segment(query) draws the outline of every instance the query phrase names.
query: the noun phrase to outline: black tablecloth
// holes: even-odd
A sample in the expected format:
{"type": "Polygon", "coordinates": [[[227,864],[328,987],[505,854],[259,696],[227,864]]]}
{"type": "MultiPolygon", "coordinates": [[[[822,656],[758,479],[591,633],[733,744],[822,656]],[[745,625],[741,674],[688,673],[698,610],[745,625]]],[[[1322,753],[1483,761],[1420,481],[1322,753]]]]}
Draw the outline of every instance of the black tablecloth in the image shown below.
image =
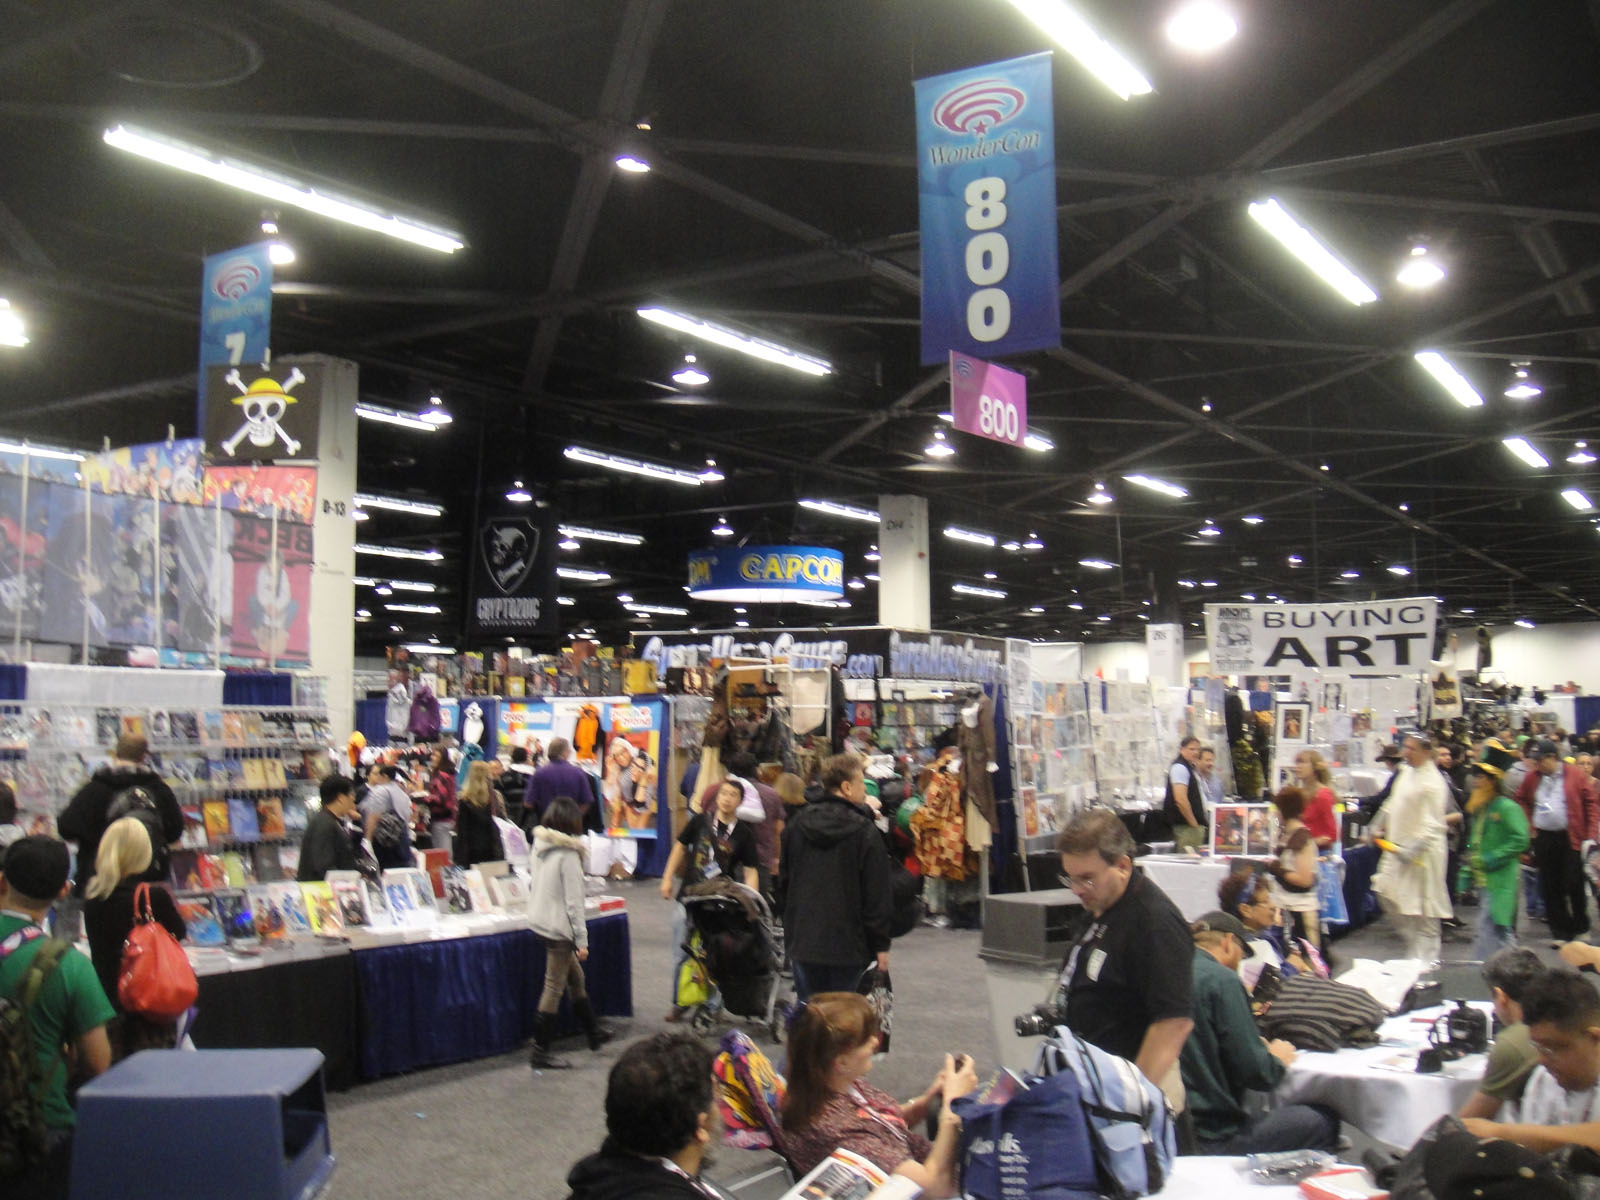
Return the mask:
{"type": "Polygon", "coordinates": [[[360,1079],[360,1050],[364,1040],[365,1020],[354,955],[348,952],[318,959],[274,961],[257,968],[199,977],[198,1013],[191,1035],[195,1045],[205,1049],[236,1049],[314,1047],[325,1056],[324,1080],[329,1089],[344,1090],[360,1079]]]}

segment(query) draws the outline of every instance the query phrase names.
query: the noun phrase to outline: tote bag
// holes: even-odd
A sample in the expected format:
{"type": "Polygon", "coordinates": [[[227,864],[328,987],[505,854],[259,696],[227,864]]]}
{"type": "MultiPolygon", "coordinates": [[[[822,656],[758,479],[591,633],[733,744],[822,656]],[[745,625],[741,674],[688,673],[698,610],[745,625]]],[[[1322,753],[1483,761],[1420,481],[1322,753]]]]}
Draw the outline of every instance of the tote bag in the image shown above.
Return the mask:
{"type": "Polygon", "coordinates": [[[193,1006],[198,994],[197,978],[183,949],[167,930],[152,918],[149,883],[137,887],[134,900],[134,925],[125,943],[118,978],[118,998],[124,1010],[154,1020],[174,1020],[193,1006]]]}
{"type": "Polygon", "coordinates": [[[1052,1076],[1023,1075],[1014,1091],[1000,1078],[997,1085],[951,1101],[951,1109],[962,1119],[960,1161],[963,1197],[973,1200],[1098,1200],[1100,1193],[1096,1156],[1077,1078],[1068,1071],[1052,1076]]]}

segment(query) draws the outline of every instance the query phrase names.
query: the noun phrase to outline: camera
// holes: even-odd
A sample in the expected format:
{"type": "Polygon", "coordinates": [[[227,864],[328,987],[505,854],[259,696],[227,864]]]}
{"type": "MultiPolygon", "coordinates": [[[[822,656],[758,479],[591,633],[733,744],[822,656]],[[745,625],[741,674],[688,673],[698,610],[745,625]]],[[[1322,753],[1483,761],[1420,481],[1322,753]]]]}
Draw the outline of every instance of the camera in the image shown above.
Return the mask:
{"type": "Polygon", "coordinates": [[[1014,1019],[1014,1031],[1018,1037],[1049,1036],[1056,1027],[1065,1023],[1065,1013],[1054,1004],[1041,1004],[1035,1006],[1028,1012],[1017,1015],[1014,1019]]]}
{"type": "Polygon", "coordinates": [[[1472,1054],[1487,1051],[1489,1042],[1489,1019],[1485,1014],[1464,1001],[1457,999],[1455,1008],[1437,1018],[1429,1029],[1428,1034],[1430,1045],[1419,1053],[1417,1069],[1418,1073],[1433,1073],[1441,1070],[1444,1063],[1472,1054]]]}

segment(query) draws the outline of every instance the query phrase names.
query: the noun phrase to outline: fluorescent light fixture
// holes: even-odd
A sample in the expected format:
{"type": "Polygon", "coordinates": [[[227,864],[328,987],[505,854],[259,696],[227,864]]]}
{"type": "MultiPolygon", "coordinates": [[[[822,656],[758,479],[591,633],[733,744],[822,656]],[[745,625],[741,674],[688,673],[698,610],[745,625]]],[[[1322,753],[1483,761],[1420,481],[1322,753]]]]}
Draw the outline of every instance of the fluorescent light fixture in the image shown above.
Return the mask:
{"type": "Polygon", "coordinates": [[[1153,89],[1149,80],[1134,64],[1095,31],[1085,18],[1059,0],[1010,0],[1014,7],[1062,47],[1099,81],[1123,100],[1150,93],[1153,89]]]}
{"type": "Polygon", "coordinates": [[[1523,437],[1509,437],[1502,440],[1502,444],[1518,458],[1529,466],[1538,469],[1543,469],[1549,466],[1548,460],[1523,437]]]}
{"type": "Polygon", "coordinates": [[[618,168],[627,173],[641,174],[649,172],[650,166],[648,162],[632,155],[624,154],[619,156],[613,161],[618,168]]]}
{"type": "Polygon", "coordinates": [[[987,580],[993,580],[998,578],[997,572],[988,571],[984,573],[984,578],[987,580]]]}
{"type": "Polygon", "coordinates": [[[1201,588],[1215,588],[1219,586],[1218,581],[1209,579],[1201,581],[1201,588]]]}
{"type": "Polygon", "coordinates": [[[1208,518],[1203,526],[1197,531],[1197,535],[1201,537],[1215,538],[1221,536],[1222,530],[1219,528],[1208,518]]]}
{"type": "Polygon", "coordinates": [[[575,606],[576,602],[573,597],[558,595],[557,602],[559,606],[568,607],[575,606]]]}
{"type": "Polygon", "coordinates": [[[1252,602],[1256,601],[1257,597],[1255,593],[1241,593],[1241,599],[1252,602]]]}
{"type": "Polygon", "coordinates": [[[1248,525],[1254,526],[1258,526],[1264,523],[1264,517],[1255,514],[1245,516],[1241,518],[1242,522],[1248,525]]]}
{"type": "Polygon", "coordinates": [[[955,526],[948,526],[943,530],[944,536],[951,539],[992,548],[996,546],[996,540],[993,535],[977,531],[970,530],[955,526]]]}
{"type": "Polygon", "coordinates": [[[1523,618],[1518,618],[1512,623],[1520,628],[1530,629],[1535,628],[1535,623],[1529,619],[1523,618]]]}
{"type": "Polygon", "coordinates": [[[453,417],[443,405],[441,398],[437,395],[431,395],[428,407],[418,415],[421,420],[435,427],[447,425],[453,423],[453,417]]]}
{"type": "Polygon", "coordinates": [[[1079,559],[1079,565],[1086,568],[1104,571],[1115,569],[1115,564],[1106,560],[1095,558],[1079,559]]]}
{"type": "Polygon", "coordinates": [[[1044,544],[1036,533],[1030,532],[1027,539],[1022,544],[1022,550],[1033,551],[1044,549],[1044,544]]]}
{"type": "Polygon", "coordinates": [[[1113,619],[1110,614],[1101,614],[1095,619],[1099,622],[1109,622],[1113,619]]]}
{"type": "Polygon", "coordinates": [[[739,619],[734,622],[735,627],[742,628],[749,628],[749,622],[745,619],[739,619]]]}
{"type": "Polygon", "coordinates": [[[521,479],[516,479],[512,488],[507,491],[505,498],[511,503],[524,504],[530,502],[533,498],[531,493],[527,491],[521,479]]]}
{"type": "Polygon", "coordinates": [[[1087,498],[1089,503],[1097,505],[1106,505],[1114,502],[1114,496],[1105,487],[1104,483],[1097,481],[1093,490],[1087,498]]]}
{"type": "Polygon", "coordinates": [[[444,507],[434,503],[358,492],[353,497],[353,503],[365,509],[380,509],[428,517],[443,517],[444,507]]]}
{"type": "Polygon", "coordinates": [[[581,543],[574,539],[564,537],[558,544],[558,548],[564,551],[574,551],[581,548],[581,543]]]}
{"type": "Polygon", "coordinates": [[[358,620],[370,620],[372,615],[370,610],[365,608],[359,608],[355,610],[355,618],[358,620]]]}
{"type": "Polygon", "coordinates": [[[1083,611],[1084,605],[1080,602],[1072,602],[1068,604],[1068,608],[1075,611],[1083,611]]]}
{"type": "Polygon", "coordinates": [[[435,549],[423,550],[358,543],[354,547],[355,553],[413,561],[428,562],[438,562],[443,560],[443,554],[435,549]]]}
{"type": "Polygon", "coordinates": [[[798,502],[801,507],[827,514],[875,524],[880,523],[880,514],[876,511],[852,505],[825,500],[809,499],[802,499],[798,502]]]}
{"type": "Polygon", "coordinates": [[[356,522],[363,522],[370,519],[370,514],[358,508],[352,508],[350,515],[352,520],[356,522]]]}
{"type": "Polygon", "coordinates": [[[1227,43],[1237,34],[1238,26],[1232,15],[1223,7],[1208,0],[1193,0],[1177,10],[1166,23],[1164,31],[1169,41],[1182,49],[1198,53],[1209,52],[1227,43]]]}
{"type": "Polygon", "coordinates": [[[962,583],[954,583],[951,591],[956,594],[993,599],[1006,599],[1007,593],[1003,590],[962,583]]]}
{"type": "Polygon", "coordinates": [[[354,586],[376,587],[380,581],[373,577],[357,575],[352,577],[352,582],[354,586]]]}
{"type": "Polygon", "coordinates": [[[1435,259],[1429,257],[1425,246],[1415,246],[1394,277],[1398,283],[1413,290],[1422,290],[1435,286],[1445,278],[1446,272],[1435,259]]]}
{"type": "Polygon", "coordinates": [[[407,591],[432,594],[437,591],[436,585],[430,582],[394,579],[389,581],[389,586],[395,590],[407,591]]]}
{"type": "Polygon", "coordinates": [[[624,606],[630,611],[641,614],[671,616],[687,616],[689,610],[679,607],[641,603],[635,603],[624,606]]]}
{"type": "Polygon", "coordinates": [[[861,578],[851,578],[846,585],[850,590],[864,590],[867,585],[861,578]]]}
{"type": "Polygon", "coordinates": [[[819,377],[831,374],[833,369],[829,362],[735,330],[670,310],[652,307],[635,310],[641,318],[709,343],[806,374],[819,377]]]}
{"type": "Polygon", "coordinates": [[[568,446],[564,451],[564,456],[569,459],[612,470],[690,486],[700,486],[702,481],[700,474],[693,471],[634,459],[606,452],[593,450],[578,446],[568,446]]]}
{"type": "Polygon", "coordinates": [[[1360,572],[1352,569],[1341,572],[1340,578],[1346,580],[1354,580],[1360,578],[1360,572]]]}
{"type": "Polygon", "coordinates": [[[1287,558],[1288,565],[1292,567],[1297,567],[1302,565],[1303,561],[1302,557],[1291,553],[1287,558]]]}
{"type": "Polygon", "coordinates": [[[1021,542],[1015,540],[1011,540],[1004,543],[1001,548],[1008,552],[1017,552],[1021,550],[1021,542]]]}
{"type": "Polygon", "coordinates": [[[1401,564],[1391,564],[1387,569],[1390,574],[1400,577],[1409,577],[1412,572],[1408,566],[1401,564]]]}
{"type": "Polygon", "coordinates": [[[866,573],[864,576],[865,579],[872,582],[880,582],[880,575],[876,573],[866,573]]]}
{"type": "Polygon", "coordinates": [[[558,525],[558,531],[561,535],[584,541],[596,541],[633,546],[642,545],[645,540],[643,536],[629,532],[608,530],[563,523],[558,525]]]}
{"type": "Polygon", "coordinates": [[[1462,615],[1475,615],[1475,608],[1469,607],[1464,607],[1459,610],[1462,615]]]}
{"type": "Polygon", "coordinates": [[[0,346],[23,348],[29,343],[21,316],[12,308],[8,300],[0,297],[0,346]]]}
{"type": "Polygon", "coordinates": [[[715,460],[708,457],[706,461],[706,468],[699,473],[698,478],[704,483],[712,483],[721,482],[726,478],[718,467],[715,460]]]}
{"type": "Polygon", "coordinates": [[[279,266],[290,265],[296,261],[296,254],[292,247],[281,241],[271,241],[268,248],[269,259],[272,264],[279,266]]]}
{"type": "Polygon", "coordinates": [[[1378,294],[1349,267],[1318,237],[1289,213],[1275,197],[1249,204],[1248,214],[1310,270],[1352,304],[1359,305],[1375,302],[1378,294]]]}
{"type": "Polygon", "coordinates": [[[1481,407],[1484,402],[1483,398],[1466,378],[1442,355],[1435,351],[1417,351],[1413,358],[1430,373],[1462,407],[1481,407]]]}
{"type": "Polygon", "coordinates": [[[1195,589],[1198,585],[1196,581],[1189,579],[1179,579],[1177,582],[1179,587],[1185,589],[1195,589]]]}
{"type": "Polygon", "coordinates": [[[1055,449],[1055,443],[1047,436],[1031,429],[1025,434],[1024,441],[1025,448],[1039,452],[1047,452],[1055,449]]]}
{"type": "Polygon", "coordinates": [[[609,572],[562,566],[557,566],[557,577],[570,580],[586,582],[602,582],[609,581],[612,577],[609,572]]]}
{"type": "Polygon", "coordinates": [[[460,237],[451,231],[434,228],[405,217],[381,211],[368,204],[330,194],[288,177],[277,169],[260,167],[161,135],[122,125],[104,131],[103,140],[109,145],[166,166],[194,174],[258,196],[443,253],[452,253],[465,246],[460,237]]]}
{"type": "Polygon", "coordinates": [[[423,432],[433,432],[439,427],[417,414],[405,412],[382,406],[363,402],[356,405],[356,415],[361,418],[423,432]]]}
{"type": "Polygon", "coordinates": [[[868,562],[877,562],[881,561],[881,555],[876,546],[874,544],[869,551],[863,555],[864,560],[868,562]]]}
{"type": "Polygon", "coordinates": [[[1035,605],[1030,607],[1028,611],[1033,614],[1041,614],[1045,612],[1044,606],[1039,605],[1035,605]]]}
{"type": "Polygon", "coordinates": [[[1587,465],[1596,462],[1596,456],[1590,452],[1585,441],[1577,441],[1574,445],[1574,451],[1565,458],[1569,464],[1580,465],[1587,465]]]}
{"type": "Polygon", "coordinates": [[[405,643],[401,648],[413,653],[428,656],[454,656],[457,652],[455,647],[442,645],[431,642],[405,643]]]}
{"type": "Polygon", "coordinates": [[[686,366],[673,373],[671,377],[675,383],[686,386],[701,386],[710,382],[710,376],[697,368],[692,366],[686,366]]]}
{"type": "Polygon", "coordinates": [[[397,603],[386,603],[384,607],[386,611],[434,615],[439,615],[443,611],[439,605],[431,604],[397,603]]]}
{"type": "Polygon", "coordinates": [[[711,532],[713,536],[724,538],[733,536],[735,531],[727,522],[725,516],[719,516],[717,523],[712,527],[711,532]]]}
{"type": "Polygon", "coordinates": [[[1122,477],[1125,481],[1170,497],[1179,499],[1187,498],[1188,494],[1187,490],[1180,486],[1157,478],[1142,474],[1127,474],[1122,477]]]}
{"type": "Polygon", "coordinates": [[[924,453],[931,457],[940,458],[954,456],[956,451],[946,438],[943,430],[935,429],[933,433],[931,442],[924,448],[924,453]]]}
{"type": "Polygon", "coordinates": [[[1590,498],[1582,491],[1578,489],[1566,489],[1561,492],[1562,498],[1573,508],[1578,511],[1589,511],[1593,509],[1594,505],[1590,498]]]}
{"type": "Polygon", "coordinates": [[[1532,363],[1528,361],[1512,362],[1513,382],[1504,390],[1503,395],[1513,400],[1525,400],[1534,398],[1542,394],[1542,388],[1532,381],[1528,369],[1532,363]]]}
{"type": "Polygon", "coordinates": [[[54,460],[81,462],[85,460],[85,453],[26,442],[0,441],[0,451],[54,460]]]}

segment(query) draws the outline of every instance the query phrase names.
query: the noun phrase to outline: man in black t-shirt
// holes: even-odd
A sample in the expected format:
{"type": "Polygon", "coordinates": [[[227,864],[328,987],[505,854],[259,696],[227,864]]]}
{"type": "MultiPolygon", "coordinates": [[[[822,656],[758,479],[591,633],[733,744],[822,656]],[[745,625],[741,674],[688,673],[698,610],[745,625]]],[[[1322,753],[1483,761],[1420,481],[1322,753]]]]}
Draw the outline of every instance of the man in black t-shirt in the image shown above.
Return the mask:
{"type": "MultiPolygon", "coordinates": [[[[685,886],[725,875],[755,890],[758,885],[756,841],[748,826],[737,819],[736,811],[743,798],[742,784],[729,778],[717,790],[713,811],[694,814],[677,837],[660,883],[661,898],[672,900],[676,883],[681,880],[685,886]]],[[[687,935],[687,913],[681,903],[676,906],[671,929],[673,944],[673,963],[670,983],[674,1003],[665,1020],[676,1022],[685,1011],[678,1003],[678,982],[687,955],[683,948],[687,935]]]]}
{"type": "Polygon", "coordinates": [[[1093,808],[1076,816],[1057,838],[1064,879],[1088,912],[1090,922],[1068,951],[1061,978],[1068,1027],[1099,1048],[1134,1062],[1182,1110],[1182,1087],[1177,1070],[1178,1056],[1192,1027],[1192,939],[1187,923],[1173,902],[1132,862],[1133,840],[1118,815],[1108,808],[1093,808]]]}

